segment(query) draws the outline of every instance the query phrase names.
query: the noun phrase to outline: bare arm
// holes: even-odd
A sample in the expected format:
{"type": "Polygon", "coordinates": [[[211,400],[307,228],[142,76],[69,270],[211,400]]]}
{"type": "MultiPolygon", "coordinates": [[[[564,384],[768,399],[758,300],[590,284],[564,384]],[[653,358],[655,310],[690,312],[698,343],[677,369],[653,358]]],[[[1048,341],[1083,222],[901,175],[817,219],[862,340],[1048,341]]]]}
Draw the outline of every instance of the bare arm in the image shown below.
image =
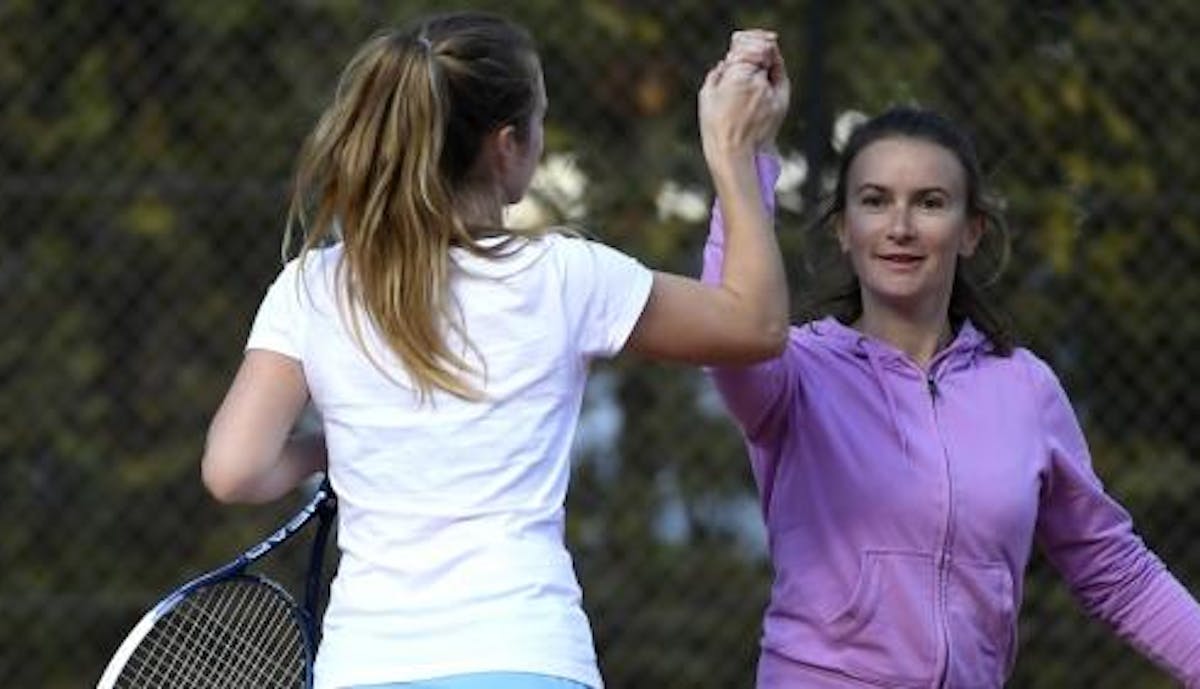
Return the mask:
{"type": "Polygon", "coordinates": [[[272,351],[252,349],[247,352],[234,380],[209,428],[202,464],[203,481],[212,495],[223,502],[268,502],[284,495],[313,473],[324,470],[326,465],[324,438],[318,435],[294,437],[290,434],[309,397],[308,390],[300,363],[294,359],[272,351]]]}
{"type": "Polygon", "coordinates": [[[769,72],[745,63],[721,64],[710,72],[700,93],[700,116],[703,148],[726,224],[725,258],[720,283],[709,285],[688,278],[657,272],[647,305],[625,348],[652,358],[703,364],[752,363],[777,356],[785,345],[789,320],[786,278],[771,218],[759,195],[759,182],[754,160],[755,150],[768,146],[786,110],[787,94],[786,78],[780,66],[775,84],[769,81],[769,72]]]}

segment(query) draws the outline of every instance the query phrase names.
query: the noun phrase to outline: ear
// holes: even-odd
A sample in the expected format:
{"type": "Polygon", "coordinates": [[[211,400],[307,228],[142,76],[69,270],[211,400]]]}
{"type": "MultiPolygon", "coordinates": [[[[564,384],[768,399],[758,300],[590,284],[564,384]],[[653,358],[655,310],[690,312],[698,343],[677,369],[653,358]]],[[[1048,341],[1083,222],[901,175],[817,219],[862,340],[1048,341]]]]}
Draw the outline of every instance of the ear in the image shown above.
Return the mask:
{"type": "Polygon", "coordinates": [[[517,143],[515,135],[515,131],[511,125],[506,125],[487,134],[482,141],[480,150],[473,168],[472,176],[478,180],[485,180],[489,182],[498,182],[505,179],[507,171],[517,158],[517,143]]]}
{"type": "Polygon", "coordinates": [[[984,214],[978,212],[969,220],[959,248],[959,255],[965,258],[971,257],[974,253],[984,233],[986,220],[984,214]]]}
{"type": "Polygon", "coordinates": [[[848,253],[850,249],[848,237],[847,239],[843,212],[839,213],[833,218],[833,227],[835,236],[842,253],[848,253]]]}
{"type": "Polygon", "coordinates": [[[522,152],[522,145],[518,138],[516,128],[510,124],[493,131],[490,137],[497,169],[495,170],[501,178],[521,160],[522,152]]]}

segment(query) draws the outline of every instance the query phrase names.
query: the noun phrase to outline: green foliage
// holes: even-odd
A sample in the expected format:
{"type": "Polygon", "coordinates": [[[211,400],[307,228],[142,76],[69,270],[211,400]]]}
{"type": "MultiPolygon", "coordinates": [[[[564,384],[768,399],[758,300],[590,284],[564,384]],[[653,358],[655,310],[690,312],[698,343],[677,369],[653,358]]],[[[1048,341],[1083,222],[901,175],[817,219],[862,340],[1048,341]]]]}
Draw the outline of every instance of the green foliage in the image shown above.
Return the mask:
{"type": "MultiPolygon", "coordinates": [[[[437,2],[315,0],[294,3],[12,0],[0,4],[0,200],[8,251],[0,261],[0,365],[6,393],[0,403],[0,477],[9,527],[0,534],[0,685],[50,688],[87,686],[130,623],[161,591],[253,540],[287,509],[218,509],[201,493],[196,466],[207,421],[229,380],[259,298],[276,269],[291,161],[355,45],[380,27],[443,6],[437,2]]],[[[695,89],[736,25],[777,28],[793,79],[794,105],[780,145],[788,153],[830,141],[829,123],[846,110],[872,112],[894,102],[920,102],[943,110],[974,128],[992,185],[1005,198],[1018,241],[1002,293],[1025,340],[1060,371],[1087,427],[1100,473],[1137,518],[1141,531],[1185,582],[1200,583],[1200,561],[1188,546],[1200,523],[1191,499],[1200,487],[1200,390],[1193,384],[1200,333],[1200,236],[1194,190],[1200,181],[1194,86],[1200,74],[1200,53],[1192,49],[1200,4],[1177,0],[1136,7],[1118,2],[1003,3],[901,0],[877,3],[586,0],[569,10],[555,0],[464,3],[503,12],[528,25],[538,38],[551,101],[547,138],[550,151],[572,151],[588,179],[586,228],[656,267],[695,272],[705,223],[659,216],[655,200],[666,182],[707,189],[695,122],[695,89]],[[820,15],[824,53],[816,53],[807,27],[820,15]]],[[[607,677],[613,687],[724,687],[750,684],[770,572],[750,537],[760,528],[739,509],[753,492],[740,441],[696,371],[627,360],[602,368],[610,392],[590,398],[589,412],[616,403],[621,433],[609,442],[580,449],[568,529],[607,677]]],[[[1036,562],[1028,583],[1015,687],[1146,687],[1166,685],[1163,676],[1078,612],[1045,564],[1036,562]]],[[[802,218],[783,214],[780,227],[790,266],[802,264],[802,218]]]]}

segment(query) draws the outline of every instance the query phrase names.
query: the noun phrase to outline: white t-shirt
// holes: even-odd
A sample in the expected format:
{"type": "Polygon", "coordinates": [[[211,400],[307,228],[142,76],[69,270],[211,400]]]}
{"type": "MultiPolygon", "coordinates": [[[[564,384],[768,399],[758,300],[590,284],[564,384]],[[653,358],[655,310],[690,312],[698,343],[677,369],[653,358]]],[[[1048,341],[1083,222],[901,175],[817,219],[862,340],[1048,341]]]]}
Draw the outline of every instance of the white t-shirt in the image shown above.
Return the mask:
{"type": "MultiPolygon", "coordinates": [[[[314,402],[324,420],[331,483],[339,497],[338,543],[342,555],[324,622],[316,669],[317,688],[404,681],[483,671],[520,671],[560,676],[596,687],[602,686],[581,594],[563,538],[569,455],[591,359],[619,352],[646,304],[653,274],[635,260],[599,243],[557,235],[531,241],[510,257],[492,261],[455,249],[451,290],[460,307],[467,335],[486,365],[486,379],[476,380],[487,399],[470,403],[439,391],[421,407],[403,369],[363,316],[363,337],[387,376],[362,352],[340,311],[339,245],[289,263],[272,285],[259,310],[246,347],[277,351],[300,361],[314,402]]],[[[450,343],[478,364],[478,359],[452,337],[450,343]]]]}

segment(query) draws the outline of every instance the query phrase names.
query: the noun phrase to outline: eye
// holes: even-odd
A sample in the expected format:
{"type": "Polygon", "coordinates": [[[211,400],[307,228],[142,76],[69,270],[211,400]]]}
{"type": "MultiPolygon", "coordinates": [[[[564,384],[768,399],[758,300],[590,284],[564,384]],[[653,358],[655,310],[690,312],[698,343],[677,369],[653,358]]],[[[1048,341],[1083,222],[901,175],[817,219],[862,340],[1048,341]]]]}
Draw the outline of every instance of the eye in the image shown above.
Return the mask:
{"type": "Polygon", "coordinates": [[[860,205],[869,209],[878,209],[883,207],[886,203],[886,199],[884,195],[880,193],[868,193],[861,196],[859,200],[860,205]]]}
{"type": "Polygon", "coordinates": [[[944,195],[937,193],[931,193],[922,196],[919,200],[918,205],[922,210],[940,210],[945,208],[949,204],[944,195]]]}

